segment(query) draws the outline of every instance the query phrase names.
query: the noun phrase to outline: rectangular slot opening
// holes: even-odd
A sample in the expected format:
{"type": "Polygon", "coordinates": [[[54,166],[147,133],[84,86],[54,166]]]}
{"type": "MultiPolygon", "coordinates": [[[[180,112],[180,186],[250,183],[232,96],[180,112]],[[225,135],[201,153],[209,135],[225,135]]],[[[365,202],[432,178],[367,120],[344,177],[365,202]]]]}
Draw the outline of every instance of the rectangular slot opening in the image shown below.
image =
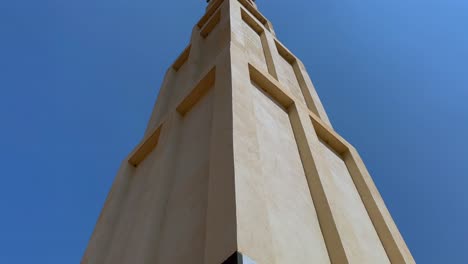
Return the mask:
{"type": "Polygon", "coordinates": [[[314,115],[309,114],[311,121],[319,139],[323,141],[328,145],[336,152],[341,156],[343,157],[344,154],[349,151],[349,150],[348,146],[344,143],[345,141],[337,134],[320,121],[320,119],[314,115]]]}
{"type": "Polygon", "coordinates": [[[303,98],[303,101],[306,105],[314,114],[319,115],[317,108],[313,99],[310,91],[296,57],[283,45],[276,39],[275,42],[278,52],[282,58],[291,65],[293,71],[295,76],[294,82],[299,86],[300,92],[303,98]]]}
{"type": "Polygon", "coordinates": [[[201,29],[207,22],[210,18],[215,12],[223,2],[225,0],[212,0],[207,11],[203,17],[201,18],[197,24],[198,28],[201,29]]]}
{"type": "Polygon", "coordinates": [[[160,125],[143,140],[130,155],[129,162],[132,166],[136,167],[155,149],[158,144],[161,131],[162,127],[162,125],[160,125]]]}
{"type": "Polygon", "coordinates": [[[214,66],[198,83],[191,91],[182,101],[177,107],[177,111],[183,116],[192,109],[195,104],[207,93],[210,88],[214,85],[216,77],[216,70],[214,66]]]}
{"type": "Polygon", "coordinates": [[[219,23],[221,19],[221,10],[218,10],[208,22],[203,28],[200,33],[203,38],[206,38],[214,29],[219,23]]]}
{"type": "Polygon", "coordinates": [[[271,77],[266,77],[269,76],[263,73],[251,64],[249,64],[249,71],[251,80],[258,84],[261,89],[265,90],[268,94],[277,100],[277,102],[287,109],[294,103],[290,96],[285,93],[280,87],[277,81],[271,77]]]}
{"type": "Polygon", "coordinates": [[[241,14],[242,20],[254,30],[257,34],[261,35],[264,31],[263,27],[257,23],[257,21],[243,9],[241,9],[241,14]]]}
{"type": "Polygon", "coordinates": [[[271,52],[268,42],[267,36],[264,29],[253,16],[249,14],[245,9],[241,7],[241,17],[244,23],[254,32],[258,35],[260,41],[259,42],[261,51],[260,52],[255,48],[259,48],[255,44],[255,39],[252,39],[250,32],[244,32],[246,37],[246,45],[251,45],[248,49],[249,58],[257,63],[263,64],[257,66],[265,66],[269,73],[275,78],[277,77],[271,52]]]}
{"type": "Polygon", "coordinates": [[[270,30],[268,26],[268,20],[252,5],[246,0],[239,0],[239,1],[243,7],[249,11],[253,16],[269,30],[270,30]]]}
{"type": "Polygon", "coordinates": [[[275,43],[278,51],[281,56],[288,62],[292,65],[296,62],[296,58],[295,57],[287,48],[282,45],[279,41],[275,40],[275,43]]]}
{"type": "Polygon", "coordinates": [[[190,54],[191,46],[190,44],[179,56],[174,63],[173,66],[172,66],[175,71],[178,71],[184,64],[188,59],[190,54]]]}

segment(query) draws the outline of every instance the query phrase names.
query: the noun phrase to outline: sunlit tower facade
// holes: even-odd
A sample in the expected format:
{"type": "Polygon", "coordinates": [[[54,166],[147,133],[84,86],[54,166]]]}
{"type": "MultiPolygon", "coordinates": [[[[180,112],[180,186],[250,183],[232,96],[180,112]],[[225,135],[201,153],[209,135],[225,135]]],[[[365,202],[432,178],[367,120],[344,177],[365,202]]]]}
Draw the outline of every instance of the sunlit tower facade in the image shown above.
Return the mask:
{"type": "Polygon", "coordinates": [[[292,264],[346,264],[415,263],[356,149],[335,132],[303,64],[276,36],[272,25],[258,10],[255,2],[248,0],[213,0],[208,2],[205,14],[195,26],[189,44],[167,71],[145,133],[141,141],[122,163],[81,263],[219,264],[223,263],[292,264]]]}

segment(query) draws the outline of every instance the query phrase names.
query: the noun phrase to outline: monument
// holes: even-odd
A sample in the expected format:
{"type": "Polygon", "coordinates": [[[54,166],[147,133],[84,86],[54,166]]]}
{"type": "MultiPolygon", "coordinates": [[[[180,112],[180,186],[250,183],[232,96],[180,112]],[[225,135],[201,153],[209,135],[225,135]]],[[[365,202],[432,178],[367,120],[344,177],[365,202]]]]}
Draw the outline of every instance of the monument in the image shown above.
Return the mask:
{"type": "Polygon", "coordinates": [[[335,132],[302,62],[277,39],[272,25],[258,10],[255,2],[248,0],[211,0],[208,4],[205,14],[194,27],[190,42],[166,73],[157,101],[142,140],[122,163],[83,257],[82,263],[104,264],[139,263],[166,264],[211,264],[234,263],[281,264],[340,264],[415,263],[359,155],[353,146],[335,132]]]}

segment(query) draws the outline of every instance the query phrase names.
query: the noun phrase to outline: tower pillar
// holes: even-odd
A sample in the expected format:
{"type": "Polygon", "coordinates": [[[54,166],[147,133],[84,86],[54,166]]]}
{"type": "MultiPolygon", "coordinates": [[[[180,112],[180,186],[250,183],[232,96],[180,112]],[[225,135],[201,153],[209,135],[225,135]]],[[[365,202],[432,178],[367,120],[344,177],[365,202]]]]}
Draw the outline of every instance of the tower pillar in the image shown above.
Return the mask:
{"type": "Polygon", "coordinates": [[[271,23],[259,12],[253,0],[210,0],[204,15],[195,26],[189,43],[167,71],[145,133],[141,141],[123,162],[102,211],[81,263],[111,264],[128,263],[214,264],[331,263],[336,264],[415,263],[356,149],[334,130],[304,65],[276,36],[271,23]]]}

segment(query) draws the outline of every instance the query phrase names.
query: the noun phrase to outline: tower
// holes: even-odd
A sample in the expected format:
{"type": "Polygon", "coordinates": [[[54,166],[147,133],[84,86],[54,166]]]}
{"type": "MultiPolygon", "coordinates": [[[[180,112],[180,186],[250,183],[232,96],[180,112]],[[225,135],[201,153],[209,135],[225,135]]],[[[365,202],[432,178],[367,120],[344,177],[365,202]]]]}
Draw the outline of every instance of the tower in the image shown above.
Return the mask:
{"type": "Polygon", "coordinates": [[[82,263],[110,264],[129,263],[174,264],[209,264],[232,263],[282,264],[329,263],[338,264],[415,263],[356,149],[334,131],[304,66],[276,37],[271,23],[258,10],[254,1],[248,0],[213,0],[208,2],[206,12],[194,28],[189,44],[166,73],[157,101],[142,140],[122,163],[83,257],[82,263]]]}

